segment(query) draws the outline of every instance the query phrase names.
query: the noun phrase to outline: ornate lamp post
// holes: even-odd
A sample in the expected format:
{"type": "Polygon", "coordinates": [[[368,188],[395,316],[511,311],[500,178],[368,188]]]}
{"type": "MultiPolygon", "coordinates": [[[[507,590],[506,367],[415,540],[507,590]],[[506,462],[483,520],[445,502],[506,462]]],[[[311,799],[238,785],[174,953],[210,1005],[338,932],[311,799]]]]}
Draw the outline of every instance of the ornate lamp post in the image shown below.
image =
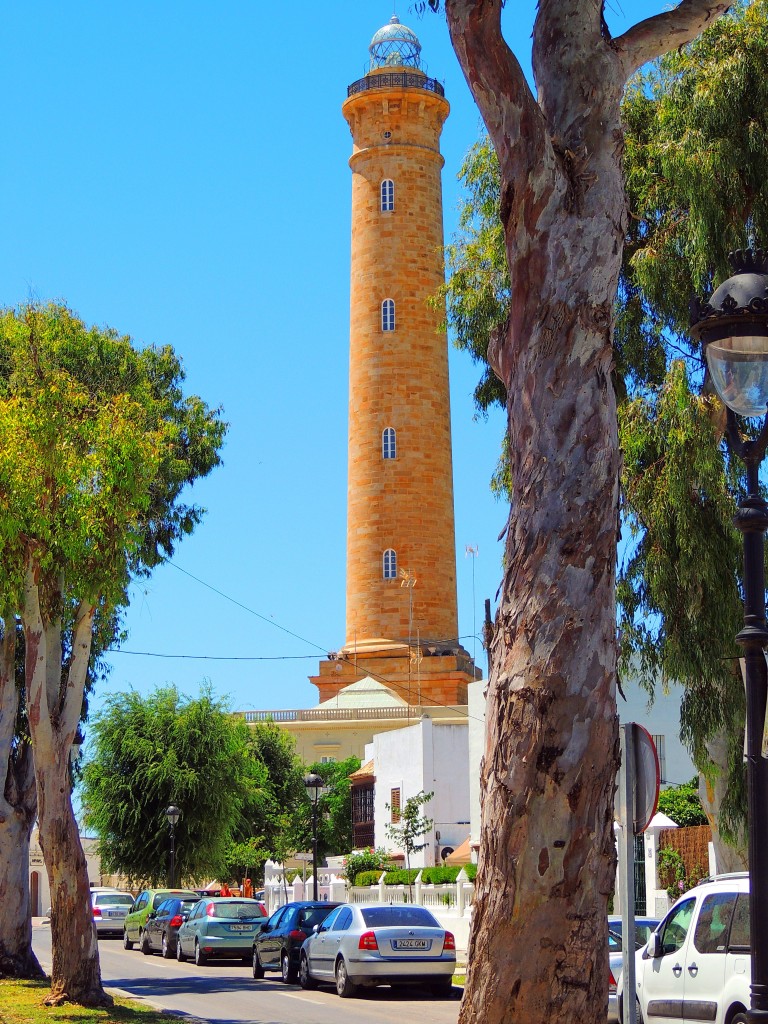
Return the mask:
{"type": "Polygon", "coordinates": [[[310,799],[312,814],[312,831],[313,899],[318,900],[317,871],[317,837],[318,815],[318,803],[324,784],[323,780],[317,773],[310,773],[303,779],[310,799]]]}
{"type": "Polygon", "coordinates": [[[170,833],[170,862],[169,885],[172,889],[175,884],[175,827],[180,817],[181,813],[180,809],[176,806],[172,804],[167,808],[165,813],[168,821],[170,833]]]}
{"type": "Polygon", "coordinates": [[[746,685],[746,730],[750,888],[751,1006],[748,1016],[752,1024],[768,1024],[768,735],[765,730],[768,679],[764,652],[768,642],[765,603],[764,536],[768,527],[768,505],[759,494],[759,468],[768,445],[768,254],[762,249],[737,251],[729,256],[735,274],[720,286],[706,305],[695,299],[691,302],[691,335],[702,343],[712,381],[727,410],[728,444],[746,465],[747,494],[741,501],[734,521],[744,538],[744,626],[735,639],[744,648],[746,685]],[[740,432],[736,417],[764,417],[757,438],[745,441],[740,432]]]}

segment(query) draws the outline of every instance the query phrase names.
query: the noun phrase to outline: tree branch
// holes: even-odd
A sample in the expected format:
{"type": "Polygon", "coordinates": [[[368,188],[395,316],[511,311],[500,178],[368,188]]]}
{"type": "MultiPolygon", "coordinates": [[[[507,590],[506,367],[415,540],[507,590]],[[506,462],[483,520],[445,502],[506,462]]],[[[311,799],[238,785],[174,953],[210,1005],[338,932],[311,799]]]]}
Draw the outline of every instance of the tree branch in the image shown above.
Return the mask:
{"type": "Polygon", "coordinates": [[[615,40],[615,44],[622,56],[626,78],[630,77],[641,66],[673,49],[681,47],[690,42],[733,6],[732,2],[719,2],[715,0],[682,0],[677,7],[641,21],[615,40]]]}
{"type": "Polygon", "coordinates": [[[518,61],[504,39],[501,28],[501,0],[446,0],[445,7],[451,41],[470,89],[492,139],[502,167],[516,167],[516,173],[523,177],[535,168],[540,170],[546,153],[551,149],[542,114],[518,61]]]}
{"type": "Polygon", "coordinates": [[[69,741],[70,745],[74,738],[81,715],[84,687],[90,655],[95,606],[84,600],[79,603],[73,630],[72,654],[60,719],[60,732],[65,738],[70,736],[69,741]]]}

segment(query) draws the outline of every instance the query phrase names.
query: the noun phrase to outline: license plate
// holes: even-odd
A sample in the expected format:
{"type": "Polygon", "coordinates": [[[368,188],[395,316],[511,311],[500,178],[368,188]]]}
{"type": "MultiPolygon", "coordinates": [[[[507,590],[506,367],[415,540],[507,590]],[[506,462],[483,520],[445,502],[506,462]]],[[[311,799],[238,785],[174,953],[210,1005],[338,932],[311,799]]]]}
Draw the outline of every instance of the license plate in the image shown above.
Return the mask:
{"type": "Polygon", "coordinates": [[[431,946],[431,940],[427,939],[412,939],[396,939],[392,940],[392,945],[394,949],[403,950],[428,950],[431,946]]]}
{"type": "Polygon", "coordinates": [[[251,930],[253,926],[246,924],[234,924],[229,926],[231,931],[242,932],[251,930]]]}
{"type": "Polygon", "coordinates": [[[117,910],[113,911],[107,911],[106,914],[107,917],[115,917],[124,916],[122,912],[117,910]]]}

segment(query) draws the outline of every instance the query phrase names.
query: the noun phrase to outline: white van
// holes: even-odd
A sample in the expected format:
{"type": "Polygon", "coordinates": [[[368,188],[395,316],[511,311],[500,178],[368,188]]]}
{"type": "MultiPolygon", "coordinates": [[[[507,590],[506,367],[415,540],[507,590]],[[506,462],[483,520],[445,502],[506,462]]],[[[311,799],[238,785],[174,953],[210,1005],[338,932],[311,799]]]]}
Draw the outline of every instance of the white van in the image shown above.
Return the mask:
{"type": "MultiPolygon", "coordinates": [[[[701,883],[679,899],[649,938],[647,944],[636,956],[636,975],[638,1019],[646,1024],[678,1024],[682,1021],[706,1021],[715,1024],[747,1024],[746,1011],[750,1004],[751,965],[749,940],[749,877],[747,873],[720,875],[701,883]]],[[[619,980],[619,1020],[623,1001],[622,984],[619,980]]]]}

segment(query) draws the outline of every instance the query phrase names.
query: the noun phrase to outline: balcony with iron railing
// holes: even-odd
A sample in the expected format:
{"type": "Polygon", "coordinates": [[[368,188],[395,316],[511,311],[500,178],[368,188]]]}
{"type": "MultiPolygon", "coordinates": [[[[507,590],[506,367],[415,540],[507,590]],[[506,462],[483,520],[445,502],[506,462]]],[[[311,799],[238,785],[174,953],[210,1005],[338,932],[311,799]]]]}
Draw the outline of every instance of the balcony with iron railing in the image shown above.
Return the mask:
{"type": "Polygon", "coordinates": [[[348,97],[368,90],[384,88],[413,88],[422,89],[443,97],[445,94],[443,85],[435,79],[411,72],[382,72],[378,71],[354,82],[348,86],[348,97]]]}

